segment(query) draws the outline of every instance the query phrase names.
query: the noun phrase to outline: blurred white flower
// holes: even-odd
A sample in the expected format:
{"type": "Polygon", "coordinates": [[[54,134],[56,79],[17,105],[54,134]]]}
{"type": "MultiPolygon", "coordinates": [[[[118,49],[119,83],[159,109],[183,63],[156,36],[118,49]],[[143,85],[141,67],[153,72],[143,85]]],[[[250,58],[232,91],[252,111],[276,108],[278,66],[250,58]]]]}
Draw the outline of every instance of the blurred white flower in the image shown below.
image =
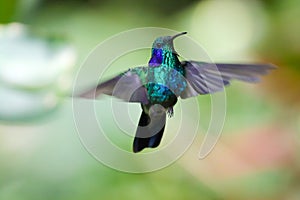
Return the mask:
{"type": "Polygon", "coordinates": [[[25,119],[29,117],[34,117],[54,108],[58,103],[58,95],[66,91],[71,86],[70,69],[75,65],[76,55],[74,49],[68,45],[61,43],[57,43],[33,37],[24,25],[16,23],[0,26],[0,105],[0,119],[8,120],[25,119]]]}

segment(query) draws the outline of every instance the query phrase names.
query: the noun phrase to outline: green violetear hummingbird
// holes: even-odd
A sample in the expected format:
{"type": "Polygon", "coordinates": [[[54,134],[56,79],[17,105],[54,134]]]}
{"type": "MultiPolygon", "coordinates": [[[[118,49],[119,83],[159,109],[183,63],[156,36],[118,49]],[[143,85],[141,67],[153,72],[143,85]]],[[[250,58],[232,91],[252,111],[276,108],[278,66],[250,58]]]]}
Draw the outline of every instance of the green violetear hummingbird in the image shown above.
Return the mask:
{"type": "Polygon", "coordinates": [[[159,145],[163,135],[166,121],[166,115],[173,116],[173,107],[176,103],[179,96],[183,99],[196,96],[200,94],[209,94],[221,91],[234,79],[246,82],[254,83],[259,81],[259,76],[268,74],[269,70],[276,68],[270,64],[221,64],[193,61],[179,61],[177,52],[174,50],[173,40],[179,36],[186,34],[188,32],[183,32],[172,36],[168,36],[158,37],[153,43],[151,57],[146,67],[139,67],[133,68],[113,78],[99,84],[95,87],[81,94],[80,97],[87,98],[94,98],[101,94],[111,95],[129,102],[137,102],[141,104],[142,110],[133,144],[133,152],[139,152],[145,148],[154,148],[159,145]]]}

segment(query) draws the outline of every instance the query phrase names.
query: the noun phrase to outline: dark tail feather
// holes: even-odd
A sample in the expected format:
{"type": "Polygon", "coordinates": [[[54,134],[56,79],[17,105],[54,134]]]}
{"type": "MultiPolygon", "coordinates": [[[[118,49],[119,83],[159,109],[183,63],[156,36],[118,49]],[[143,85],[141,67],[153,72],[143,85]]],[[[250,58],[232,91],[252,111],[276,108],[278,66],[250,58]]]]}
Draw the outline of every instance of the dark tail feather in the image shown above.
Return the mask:
{"type": "Polygon", "coordinates": [[[154,148],[158,146],[159,145],[164,131],[166,119],[166,113],[156,116],[151,119],[149,115],[148,115],[143,111],[141,115],[136,133],[133,144],[133,152],[135,153],[139,152],[145,148],[154,148]],[[148,135],[149,137],[146,136],[148,135]]]}

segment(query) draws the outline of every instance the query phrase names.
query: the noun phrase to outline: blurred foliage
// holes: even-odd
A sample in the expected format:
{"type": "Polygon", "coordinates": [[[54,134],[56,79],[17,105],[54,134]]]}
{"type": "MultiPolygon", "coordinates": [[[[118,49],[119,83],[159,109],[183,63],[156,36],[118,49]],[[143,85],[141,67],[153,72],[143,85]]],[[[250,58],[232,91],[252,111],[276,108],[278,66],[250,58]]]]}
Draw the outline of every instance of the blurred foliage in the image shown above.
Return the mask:
{"type": "Polygon", "coordinates": [[[0,3],[0,23],[4,23],[11,22],[16,11],[17,5],[17,0],[5,1],[7,0],[1,0],[0,3]]]}
{"type": "Polygon", "coordinates": [[[293,68],[300,75],[300,65],[299,67],[300,60],[300,49],[299,45],[300,41],[300,27],[298,21],[295,19],[299,19],[300,13],[299,1],[295,0],[289,0],[287,1],[277,1],[273,8],[270,12],[271,17],[269,18],[270,22],[270,28],[268,36],[263,43],[263,48],[262,53],[266,56],[278,62],[283,65],[286,65],[293,68]]]}
{"type": "MultiPolygon", "coordinates": [[[[66,1],[80,3],[84,5],[95,6],[102,6],[107,4],[114,5],[117,7],[123,7],[123,9],[135,9],[148,10],[151,12],[164,17],[171,15],[173,15],[177,13],[179,9],[177,8],[184,9],[196,2],[198,2],[198,0],[179,0],[175,1],[171,0],[167,0],[163,1],[159,0],[144,1],[136,0],[125,0],[127,1],[119,0],[68,0],[66,1]]],[[[49,4],[53,4],[53,2],[62,2],[58,0],[53,1],[49,0],[47,0],[43,1],[49,4]]]]}
{"type": "MultiPolygon", "coordinates": [[[[217,199],[284,199],[295,200],[300,198],[300,170],[299,148],[300,118],[299,111],[300,93],[299,80],[300,36],[299,15],[300,1],[296,0],[257,0],[253,1],[231,0],[221,1],[213,0],[199,1],[195,0],[163,1],[81,0],[0,0],[0,23],[20,22],[27,24],[30,31],[40,36],[26,36],[24,41],[12,41],[23,51],[18,55],[3,47],[7,39],[0,42],[0,64],[9,58],[20,62],[22,71],[16,70],[9,79],[1,79],[0,88],[0,109],[16,120],[7,124],[1,114],[0,125],[0,199],[65,199],[217,199]],[[280,67],[264,79],[262,83],[255,86],[236,83],[226,90],[228,110],[223,134],[212,153],[204,160],[197,160],[199,148],[210,119],[210,96],[199,96],[202,120],[200,125],[202,130],[195,142],[182,158],[173,165],[154,173],[136,175],[121,173],[110,169],[100,164],[91,157],[82,146],[77,136],[73,121],[70,101],[67,97],[61,102],[61,106],[44,121],[33,120],[25,123],[31,114],[36,119],[41,118],[33,112],[50,103],[50,110],[58,107],[50,102],[64,93],[59,88],[66,83],[71,72],[62,67],[55,73],[50,73],[48,64],[55,60],[51,56],[66,39],[78,51],[78,58],[74,68],[74,73],[91,50],[101,41],[121,31],[144,26],[160,26],[181,31],[185,30],[206,49],[214,61],[237,62],[250,62],[257,60],[276,64],[280,67]],[[18,76],[26,75],[28,82],[18,84],[18,76]],[[40,59],[42,64],[34,66],[26,64],[40,59]],[[46,51],[46,56],[37,56],[46,51]],[[63,75],[60,79],[55,74],[63,75]],[[35,95],[42,97],[36,99],[35,95]]],[[[116,142],[127,145],[124,149],[130,149],[131,140],[116,142]]],[[[0,71],[12,72],[12,68],[0,65],[0,71]]],[[[124,62],[124,66],[120,66],[119,71],[126,70],[130,62],[124,62]]]]}

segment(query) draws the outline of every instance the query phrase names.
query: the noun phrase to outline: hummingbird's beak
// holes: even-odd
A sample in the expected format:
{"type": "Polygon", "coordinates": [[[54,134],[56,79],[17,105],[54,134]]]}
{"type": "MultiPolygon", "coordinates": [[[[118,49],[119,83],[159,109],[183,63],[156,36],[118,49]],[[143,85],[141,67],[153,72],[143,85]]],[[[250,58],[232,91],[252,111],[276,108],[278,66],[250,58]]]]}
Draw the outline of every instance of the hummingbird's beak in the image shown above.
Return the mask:
{"type": "Polygon", "coordinates": [[[173,40],[178,37],[182,35],[184,35],[188,33],[186,32],[182,32],[178,34],[177,34],[173,36],[172,35],[172,40],[173,40]]]}

